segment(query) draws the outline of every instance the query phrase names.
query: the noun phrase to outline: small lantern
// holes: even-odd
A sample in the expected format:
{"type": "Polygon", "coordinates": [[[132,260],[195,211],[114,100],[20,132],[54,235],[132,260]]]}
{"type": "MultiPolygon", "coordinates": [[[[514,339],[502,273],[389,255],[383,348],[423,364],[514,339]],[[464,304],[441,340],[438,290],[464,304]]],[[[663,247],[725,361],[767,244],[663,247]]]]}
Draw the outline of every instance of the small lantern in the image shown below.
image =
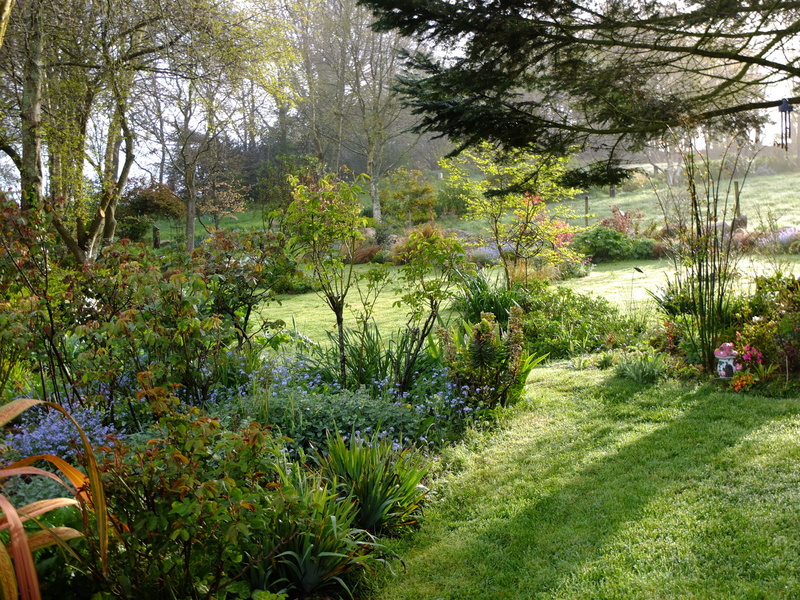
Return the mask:
{"type": "Polygon", "coordinates": [[[735,361],[738,354],[734,349],[733,343],[723,343],[714,353],[717,360],[717,371],[719,378],[728,380],[731,379],[736,371],[735,361]]]}

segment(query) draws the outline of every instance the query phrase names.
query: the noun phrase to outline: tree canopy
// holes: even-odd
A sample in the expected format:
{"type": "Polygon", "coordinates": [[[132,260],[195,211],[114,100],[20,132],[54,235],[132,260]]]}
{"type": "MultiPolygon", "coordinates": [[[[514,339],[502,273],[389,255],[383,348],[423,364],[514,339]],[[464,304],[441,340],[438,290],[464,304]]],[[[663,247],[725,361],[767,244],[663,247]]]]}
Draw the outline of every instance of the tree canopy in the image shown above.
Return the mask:
{"type": "Polygon", "coordinates": [[[762,109],[780,106],[782,97],[768,97],[779,83],[785,86],[800,73],[797,54],[789,48],[800,29],[800,2],[705,0],[683,2],[626,0],[361,0],[377,15],[376,27],[426,41],[437,50],[407,55],[409,71],[399,83],[415,113],[423,116],[419,130],[451,136],[465,147],[487,139],[501,147],[565,153],[576,145],[613,150],[621,145],[632,148],[679,125],[714,126],[737,132],[758,126],[764,118],[762,109]]]}

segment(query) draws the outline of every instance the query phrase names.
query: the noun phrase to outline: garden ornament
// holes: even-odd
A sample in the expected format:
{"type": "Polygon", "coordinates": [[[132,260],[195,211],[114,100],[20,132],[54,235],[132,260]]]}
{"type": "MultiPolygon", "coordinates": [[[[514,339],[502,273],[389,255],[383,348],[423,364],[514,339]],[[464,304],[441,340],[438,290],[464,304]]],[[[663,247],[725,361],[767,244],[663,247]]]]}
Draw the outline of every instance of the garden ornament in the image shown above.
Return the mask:
{"type": "Polygon", "coordinates": [[[717,360],[717,372],[719,377],[723,379],[731,379],[736,371],[735,360],[738,355],[737,351],[734,350],[734,344],[729,342],[721,344],[721,346],[713,352],[717,360]]]}

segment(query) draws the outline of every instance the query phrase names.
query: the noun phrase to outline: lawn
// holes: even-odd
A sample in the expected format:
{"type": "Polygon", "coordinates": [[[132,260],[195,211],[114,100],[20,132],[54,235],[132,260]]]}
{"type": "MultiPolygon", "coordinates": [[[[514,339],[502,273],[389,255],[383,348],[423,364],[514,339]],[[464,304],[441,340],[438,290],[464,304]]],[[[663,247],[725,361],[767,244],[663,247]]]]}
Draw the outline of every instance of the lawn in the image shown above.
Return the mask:
{"type": "MultiPolygon", "coordinates": [[[[744,179],[738,178],[741,186],[740,197],[742,213],[748,216],[748,228],[753,229],[770,215],[777,219],[779,226],[800,226],[800,213],[797,202],[797,191],[800,186],[800,173],[788,173],[779,175],[751,175],[744,179]]],[[[660,226],[664,220],[652,187],[646,186],[638,190],[627,192],[619,190],[615,198],[611,198],[606,190],[591,190],[587,193],[580,194],[573,200],[566,203],[577,214],[582,216],[585,212],[584,198],[589,195],[589,224],[598,222],[610,216],[612,207],[616,204],[623,211],[636,210],[642,213],[644,225],[654,221],[660,226]]],[[[584,218],[578,218],[573,223],[580,225],[584,225],[584,218]]],[[[731,190],[729,202],[733,205],[733,194],[731,190]]],[[[678,192],[684,191],[679,187],[678,192]]]]}
{"type": "Polygon", "coordinates": [[[446,453],[441,460],[446,467],[436,484],[423,529],[409,540],[394,542],[391,550],[403,556],[405,568],[397,566],[397,575],[385,578],[370,597],[376,600],[423,600],[669,598],[797,598],[800,589],[800,398],[779,400],[722,391],[717,385],[690,385],[674,382],[645,387],[597,370],[572,371],[562,366],[537,369],[530,378],[528,399],[497,432],[446,453]]]}

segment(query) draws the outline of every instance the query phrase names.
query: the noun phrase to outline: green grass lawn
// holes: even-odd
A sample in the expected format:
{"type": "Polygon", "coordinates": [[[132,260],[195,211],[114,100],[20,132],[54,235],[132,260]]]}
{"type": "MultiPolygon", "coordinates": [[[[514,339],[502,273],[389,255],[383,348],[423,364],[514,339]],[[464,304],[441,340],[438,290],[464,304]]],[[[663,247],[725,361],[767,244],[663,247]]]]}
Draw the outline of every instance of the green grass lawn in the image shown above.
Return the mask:
{"type": "Polygon", "coordinates": [[[593,369],[579,372],[555,367],[536,369],[530,378],[528,400],[496,434],[452,451],[441,459],[451,468],[436,482],[423,529],[408,540],[392,542],[391,550],[401,555],[406,566],[381,582],[370,597],[376,600],[595,599],[599,598],[674,599],[798,598],[800,589],[800,398],[780,400],[720,391],[715,385],[690,385],[673,382],[644,387],[593,369]]]}
{"type": "MultiPolygon", "coordinates": [[[[779,226],[800,226],[800,205],[798,201],[800,186],[800,173],[789,173],[777,175],[751,175],[744,179],[740,179],[740,199],[742,213],[748,216],[748,227],[753,230],[759,223],[760,219],[766,220],[770,214],[777,218],[779,226]]],[[[647,186],[631,192],[618,191],[615,198],[610,198],[607,190],[591,190],[566,203],[578,215],[585,215],[584,197],[589,195],[589,223],[593,224],[611,216],[611,210],[614,205],[618,205],[622,211],[637,210],[643,214],[644,225],[655,221],[659,226],[664,222],[656,197],[651,187],[647,186]]],[[[574,219],[574,224],[584,225],[584,218],[574,219]]],[[[733,192],[729,201],[733,204],[733,192]]]]}

